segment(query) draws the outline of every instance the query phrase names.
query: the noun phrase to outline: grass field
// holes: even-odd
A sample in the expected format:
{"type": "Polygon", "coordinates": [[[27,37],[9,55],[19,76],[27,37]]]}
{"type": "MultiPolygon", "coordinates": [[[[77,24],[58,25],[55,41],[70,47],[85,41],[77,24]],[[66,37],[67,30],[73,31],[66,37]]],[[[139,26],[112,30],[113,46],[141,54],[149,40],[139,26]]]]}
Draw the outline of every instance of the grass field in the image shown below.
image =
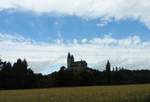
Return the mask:
{"type": "Polygon", "coordinates": [[[102,86],[84,87],[57,88],[41,89],[22,90],[14,90],[0,91],[0,102],[150,102],[150,84],[146,85],[134,85],[116,86],[102,86]]]}

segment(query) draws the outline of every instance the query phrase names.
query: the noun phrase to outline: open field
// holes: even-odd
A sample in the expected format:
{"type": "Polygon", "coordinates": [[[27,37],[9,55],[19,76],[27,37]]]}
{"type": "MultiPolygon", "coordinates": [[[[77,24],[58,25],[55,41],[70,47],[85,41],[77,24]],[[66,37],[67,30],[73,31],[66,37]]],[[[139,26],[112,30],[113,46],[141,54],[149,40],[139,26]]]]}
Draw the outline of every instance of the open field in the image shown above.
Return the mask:
{"type": "Polygon", "coordinates": [[[39,89],[23,90],[5,90],[0,91],[0,102],[150,102],[150,84],[146,84],[148,85],[133,85],[115,86],[102,86],[84,87],[77,87],[59,88],[39,89]]]}

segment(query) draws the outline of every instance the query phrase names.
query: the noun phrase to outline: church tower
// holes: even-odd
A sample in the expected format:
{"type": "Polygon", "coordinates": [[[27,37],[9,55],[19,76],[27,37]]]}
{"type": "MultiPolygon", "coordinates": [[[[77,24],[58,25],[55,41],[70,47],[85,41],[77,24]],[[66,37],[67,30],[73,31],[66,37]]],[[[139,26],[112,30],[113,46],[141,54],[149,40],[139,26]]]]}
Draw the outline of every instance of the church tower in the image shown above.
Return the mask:
{"type": "Polygon", "coordinates": [[[70,68],[70,56],[71,58],[70,53],[68,53],[67,60],[67,68],[70,68]]]}
{"type": "Polygon", "coordinates": [[[74,58],[72,54],[71,56],[69,52],[68,54],[67,59],[67,68],[71,68],[73,61],[74,63],[74,58]]]}

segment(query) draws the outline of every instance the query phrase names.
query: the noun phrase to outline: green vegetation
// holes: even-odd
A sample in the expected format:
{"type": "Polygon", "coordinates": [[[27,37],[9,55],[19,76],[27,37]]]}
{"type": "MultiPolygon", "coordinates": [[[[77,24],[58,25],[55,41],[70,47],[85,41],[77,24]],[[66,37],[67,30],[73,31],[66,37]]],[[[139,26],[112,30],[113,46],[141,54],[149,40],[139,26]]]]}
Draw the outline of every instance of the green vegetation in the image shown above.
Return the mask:
{"type": "Polygon", "coordinates": [[[150,84],[150,70],[142,70],[144,69],[138,70],[131,70],[119,67],[115,67],[111,68],[111,64],[108,59],[105,69],[106,70],[100,71],[93,68],[88,67],[86,61],[80,60],[82,61],[74,61],[74,59],[73,55],[68,54],[67,61],[67,67],[63,66],[59,70],[47,75],[44,75],[40,73],[34,73],[34,71],[28,67],[28,62],[24,59],[25,60],[18,59],[13,65],[9,62],[3,61],[0,59],[0,90],[17,89],[24,89],[43,88],[61,87],[78,86],[88,86],[107,85],[111,85],[136,84],[150,84]]]}
{"type": "Polygon", "coordinates": [[[144,85],[131,85],[113,86],[100,86],[82,87],[77,87],[59,88],[39,89],[21,90],[1,90],[0,93],[0,102],[150,102],[150,84],[144,85]]]}

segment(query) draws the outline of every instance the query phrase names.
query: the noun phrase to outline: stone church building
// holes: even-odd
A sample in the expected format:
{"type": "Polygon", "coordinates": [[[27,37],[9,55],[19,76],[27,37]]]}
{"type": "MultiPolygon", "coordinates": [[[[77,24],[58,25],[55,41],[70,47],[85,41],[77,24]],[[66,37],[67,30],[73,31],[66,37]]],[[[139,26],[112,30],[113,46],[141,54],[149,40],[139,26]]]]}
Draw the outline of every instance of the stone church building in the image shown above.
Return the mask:
{"type": "Polygon", "coordinates": [[[67,68],[70,69],[77,70],[78,71],[83,70],[87,68],[87,62],[82,60],[80,61],[76,61],[74,60],[74,56],[69,53],[68,52],[67,61],[67,68]]]}

